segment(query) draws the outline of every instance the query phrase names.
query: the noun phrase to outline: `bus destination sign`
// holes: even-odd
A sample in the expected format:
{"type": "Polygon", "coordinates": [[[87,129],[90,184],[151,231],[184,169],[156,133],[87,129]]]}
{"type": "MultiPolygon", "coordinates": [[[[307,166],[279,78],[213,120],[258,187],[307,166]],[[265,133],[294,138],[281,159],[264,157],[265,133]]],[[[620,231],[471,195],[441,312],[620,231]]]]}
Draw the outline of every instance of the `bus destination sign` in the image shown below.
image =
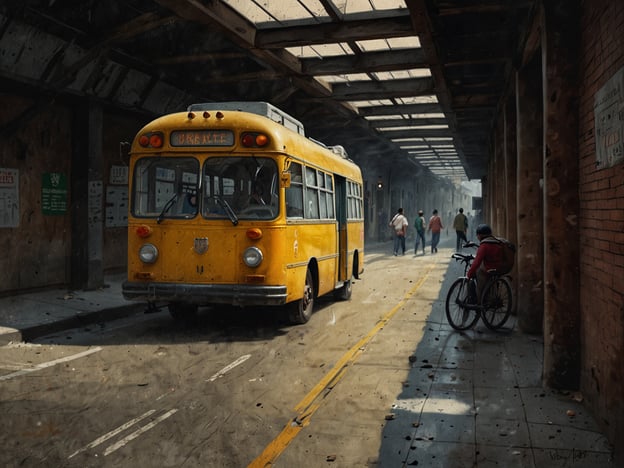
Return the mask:
{"type": "Polygon", "coordinates": [[[172,131],[170,137],[170,145],[176,147],[209,147],[232,146],[234,143],[234,136],[233,131],[229,130],[178,130],[176,131],[172,131]]]}

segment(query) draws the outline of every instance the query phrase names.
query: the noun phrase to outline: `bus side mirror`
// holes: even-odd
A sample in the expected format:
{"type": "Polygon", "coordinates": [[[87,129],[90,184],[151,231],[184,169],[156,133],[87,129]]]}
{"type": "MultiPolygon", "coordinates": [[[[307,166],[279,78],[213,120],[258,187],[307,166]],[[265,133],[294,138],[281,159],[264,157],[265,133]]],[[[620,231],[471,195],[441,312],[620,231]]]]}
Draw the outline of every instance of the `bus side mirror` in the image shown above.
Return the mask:
{"type": "Polygon", "coordinates": [[[280,178],[280,187],[283,188],[289,188],[291,184],[291,176],[290,172],[282,172],[280,178]]]}

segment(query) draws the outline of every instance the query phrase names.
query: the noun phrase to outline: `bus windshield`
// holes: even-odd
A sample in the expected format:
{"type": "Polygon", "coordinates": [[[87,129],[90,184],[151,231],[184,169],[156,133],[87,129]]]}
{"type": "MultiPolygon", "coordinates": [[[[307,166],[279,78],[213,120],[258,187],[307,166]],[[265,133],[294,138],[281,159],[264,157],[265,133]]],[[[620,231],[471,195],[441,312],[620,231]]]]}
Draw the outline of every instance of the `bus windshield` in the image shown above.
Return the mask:
{"type": "Polygon", "coordinates": [[[159,222],[165,218],[193,218],[197,213],[197,187],[199,179],[199,163],[195,158],[165,157],[146,157],[140,159],[135,166],[132,202],[132,214],[137,217],[157,217],[159,222]]]}
{"type": "Polygon", "coordinates": [[[200,212],[204,218],[217,219],[222,218],[231,220],[233,224],[237,224],[238,220],[253,219],[273,219],[277,216],[279,204],[278,175],[277,166],[274,160],[266,157],[227,157],[206,158],[200,179],[199,161],[191,157],[144,157],[137,161],[134,174],[132,214],[137,217],[156,217],[159,223],[166,218],[193,218],[200,212]]]}
{"type": "Polygon", "coordinates": [[[235,224],[235,219],[272,219],[277,216],[279,205],[279,190],[277,165],[273,159],[262,157],[211,157],[205,161],[202,176],[202,215],[208,218],[227,217],[235,224]]]}

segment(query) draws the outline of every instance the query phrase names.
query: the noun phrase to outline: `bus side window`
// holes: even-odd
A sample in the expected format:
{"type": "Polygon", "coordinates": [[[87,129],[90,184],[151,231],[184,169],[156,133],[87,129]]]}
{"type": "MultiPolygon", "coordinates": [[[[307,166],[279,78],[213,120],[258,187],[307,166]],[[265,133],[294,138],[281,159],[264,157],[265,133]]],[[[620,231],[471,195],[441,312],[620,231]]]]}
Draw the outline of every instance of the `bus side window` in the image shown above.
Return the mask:
{"type": "Polygon", "coordinates": [[[319,203],[318,196],[319,190],[318,188],[319,184],[317,178],[317,172],[314,168],[305,167],[306,175],[306,195],[307,211],[304,216],[308,219],[319,219],[319,203]]]}
{"type": "Polygon", "coordinates": [[[303,218],[303,190],[302,169],[300,164],[292,162],[290,166],[291,180],[291,185],[286,190],[286,215],[290,218],[303,218]]]}

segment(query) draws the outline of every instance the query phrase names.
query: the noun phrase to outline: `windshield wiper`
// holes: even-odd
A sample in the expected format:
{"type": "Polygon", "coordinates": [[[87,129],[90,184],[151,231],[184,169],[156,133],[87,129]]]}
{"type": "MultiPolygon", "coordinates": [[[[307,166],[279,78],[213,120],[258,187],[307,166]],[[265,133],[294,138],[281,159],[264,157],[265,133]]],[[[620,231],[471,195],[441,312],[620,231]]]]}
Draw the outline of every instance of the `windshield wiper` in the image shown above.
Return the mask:
{"type": "Polygon", "coordinates": [[[223,199],[219,196],[217,196],[216,199],[218,203],[224,210],[233,224],[234,225],[236,226],[238,224],[238,220],[237,216],[226,200],[223,199]]]}
{"type": "Polygon", "coordinates": [[[164,206],[161,212],[157,218],[157,224],[159,224],[162,222],[164,215],[167,211],[171,209],[175,202],[178,194],[174,194],[167,202],[164,206]]]}

